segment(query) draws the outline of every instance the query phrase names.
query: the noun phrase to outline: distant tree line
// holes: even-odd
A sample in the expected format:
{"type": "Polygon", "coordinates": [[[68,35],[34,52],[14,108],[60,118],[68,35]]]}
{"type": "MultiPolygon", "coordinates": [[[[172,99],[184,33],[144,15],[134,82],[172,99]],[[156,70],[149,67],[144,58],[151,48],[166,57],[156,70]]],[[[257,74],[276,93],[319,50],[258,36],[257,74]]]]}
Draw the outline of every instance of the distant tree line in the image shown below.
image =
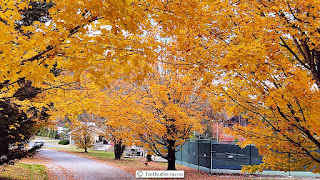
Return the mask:
{"type": "Polygon", "coordinates": [[[40,129],[37,133],[38,136],[49,137],[53,139],[59,139],[59,136],[57,130],[53,130],[46,128],[42,129],[40,129]]]}

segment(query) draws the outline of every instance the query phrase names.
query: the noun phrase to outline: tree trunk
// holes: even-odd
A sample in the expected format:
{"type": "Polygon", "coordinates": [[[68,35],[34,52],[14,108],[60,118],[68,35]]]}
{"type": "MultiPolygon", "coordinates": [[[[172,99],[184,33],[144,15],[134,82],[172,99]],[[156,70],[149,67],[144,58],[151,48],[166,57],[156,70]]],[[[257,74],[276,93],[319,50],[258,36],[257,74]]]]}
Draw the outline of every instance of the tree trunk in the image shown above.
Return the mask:
{"type": "Polygon", "coordinates": [[[175,146],[175,140],[168,140],[169,147],[168,145],[167,149],[168,147],[168,157],[167,155],[168,165],[167,170],[176,170],[175,165],[175,159],[176,161],[175,154],[175,149],[174,144],[175,146]]]}
{"type": "Polygon", "coordinates": [[[87,137],[88,136],[84,135],[84,149],[86,153],[87,151],[87,137]]]}
{"type": "Polygon", "coordinates": [[[7,137],[8,137],[7,129],[8,131],[9,127],[5,124],[6,122],[6,120],[2,120],[0,127],[0,158],[3,155],[7,155],[9,152],[9,141],[7,137]]]}
{"type": "Polygon", "coordinates": [[[126,146],[124,145],[122,145],[122,141],[115,141],[114,144],[114,152],[115,158],[116,160],[120,160],[122,155],[124,151],[126,146]]]}

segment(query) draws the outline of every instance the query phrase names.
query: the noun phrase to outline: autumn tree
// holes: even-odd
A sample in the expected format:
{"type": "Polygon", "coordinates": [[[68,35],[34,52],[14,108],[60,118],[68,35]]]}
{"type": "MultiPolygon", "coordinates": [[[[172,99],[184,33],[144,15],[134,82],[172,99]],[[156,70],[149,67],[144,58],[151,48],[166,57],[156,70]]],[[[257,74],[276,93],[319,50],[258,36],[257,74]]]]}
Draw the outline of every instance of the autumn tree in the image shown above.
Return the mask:
{"type": "Polygon", "coordinates": [[[155,73],[151,75],[141,85],[136,87],[135,95],[136,99],[131,106],[136,108],[135,118],[130,122],[134,124],[134,132],[143,144],[145,148],[152,151],[157,155],[162,157],[168,160],[168,170],[175,170],[175,154],[179,149],[178,147],[184,144],[185,140],[189,138],[194,131],[202,131],[201,120],[205,119],[204,112],[205,114],[204,107],[206,106],[206,102],[201,97],[202,93],[197,84],[189,78],[178,73],[168,71],[164,73],[155,73]]]}
{"type": "Polygon", "coordinates": [[[319,7],[313,2],[277,1],[271,2],[265,1],[247,2],[239,3],[233,11],[244,12],[229,19],[236,23],[234,27],[235,36],[230,43],[223,63],[228,67],[229,72],[227,76],[229,80],[224,86],[222,93],[231,100],[230,112],[245,113],[249,116],[249,126],[236,126],[234,134],[247,138],[243,145],[255,143],[264,159],[264,163],[259,167],[286,170],[312,170],[319,173],[319,150],[320,146],[318,134],[319,126],[317,115],[319,92],[319,75],[317,71],[318,60],[318,26],[314,24],[319,17],[315,15],[319,7]]]}
{"type": "Polygon", "coordinates": [[[120,160],[126,147],[128,146],[132,146],[138,138],[134,135],[133,128],[136,124],[133,123],[132,120],[135,116],[134,111],[132,105],[134,100],[135,100],[131,93],[133,88],[130,83],[126,82],[122,80],[115,80],[110,84],[109,88],[95,93],[95,96],[90,100],[96,104],[92,109],[92,113],[102,118],[98,123],[99,128],[101,128],[104,134],[104,137],[114,143],[114,151],[115,159],[120,160]]]}
{"type": "Polygon", "coordinates": [[[212,99],[213,104],[217,106],[224,105],[230,115],[242,115],[248,119],[248,126],[236,126],[229,132],[246,138],[242,145],[255,144],[265,161],[259,168],[266,168],[286,170],[312,170],[319,173],[319,124],[318,120],[319,96],[319,6],[317,1],[250,1],[218,1],[170,1],[163,8],[168,12],[165,19],[154,18],[158,28],[164,30],[159,32],[160,37],[158,41],[161,57],[160,61],[177,69],[181,72],[194,75],[206,85],[211,87],[212,99]],[[188,6],[193,7],[192,11],[188,6]],[[180,9],[175,8],[179,5],[180,9]]]}
{"type": "MultiPolygon", "coordinates": [[[[318,17],[319,6],[317,1],[279,1],[253,0],[239,1],[223,1],[175,0],[169,1],[151,0],[141,1],[137,0],[121,1],[110,0],[80,1],[52,0],[52,7],[48,11],[39,11],[42,18],[24,24],[20,23],[27,13],[30,1],[9,1],[0,2],[0,60],[0,85],[2,103],[7,102],[24,110],[31,108],[42,112],[46,109],[51,109],[46,101],[39,97],[45,90],[47,97],[53,97],[55,93],[62,96],[72,83],[78,91],[68,97],[75,106],[62,106],[65,110],[76,111],[76,107],[83,106],[81,102],[87,101],[82,88],[76,87],[85,77],[102,89],[113,80],[119,78],[141,80],[152,70],[150,64],[157,62],[166,64],[166,69],[170,68],[186,77],[192,77],[188,81],[202,82],[203,86],[211,87],[213,102],[224,102],[229,113],[247,115],[250,123],[247,127],[235,126],[235,134],[243,136],[248,140],[243,145],[254,142],[265,158],[264,165],[271,168],[289,170],[307,168],[319,173],[319,125],[318,121],[319,57],[319,32],[318,17]],[[285,159],[290,154],[290,162],[285,159]],[[214,99],[221,96],[227,99],[214,99]]],[[[169,105],[179,111],[178,105],[169,105]]],[[[8,129],[12,124],[2,126],[8,129]]],[[[216,103],[217,107],[223,103],[216,103]]],[[[146,87],[155,87],[153,84],[146,87]]]]}
{"type": "Polygon", "coordinates": [[[115,126],[114,124],[113,126],[114,122],[110,121],[107,121],[105,124],[104,128],[104,132],[106,132],[106,135],[112,136],[107,138],[112,140],[110,141],[113,142],[114,146],[114,155],[116,160],[120,160],[127,146],[127,141],[129,141],[122,136],[130,136],[130,130],[129,130],[127,125],[125,124],[128,123],[128,122],[120,124],[118,121],[115,126]],[[126,133],[125,135],[122,133],[126,133]],[[121,132],[121,136],[120,134],[121,132]]]}
{"type": "Polygon", "coordinates": [[[94,140],[93,138],[93,134],[95,130],[95,128],[93,124],[89,122],[79,122],[77,123],[73,123],[72,126],[71,136],[75,143],[78,148],[83,149],[84,149],[84,152],[87,152],[87,149],[93,147],[94,140]]]}
{"type": "MultiPolygon", "coordinates": [[[[90,79],[100,85],[105,86],[110,79],[125,75],[130,76],[131,72],[137,71],[141,75],[136,79],[141,79],[149,70],[147,62],[150,60],[141,43],[142,26],[148,28],[148,21],[143,21],[145,16],[144,8],[130,1],[107,1],[100,0],[92,2],[74,1],[40,1],[26,0],[20,1],[10,0],[0,2],[0,57],[1,61],[0,88],[1,108],[7,110],[2,112],[1,117],[6,117],[1,119],[2,124],[1,133],[1,157],[7,155],[9,145],[20,143],[21,137],[28,141],[29,133],[22,131],[15,138],[8,136],[14,128],[27,127],[32,133],[36,119],[42,121],[46,118],[38,115],[57,106],[43,99],[50,99],[59,90],[65,91],[69,89],[76,89],[70,86],[80,81],[81,74],[85,71],[90,79]],[[7,117],[14,117],[11,121],[7,121],[7,117]],[[17,112],[18,114],[11,116],[11,112],[17,112]],[[12,138],[7,142],[6,137],[12,138]],[[31,125],[26,125],[26,120],[31,125]],[[16,110],[9,112],[9,109],[16,110]],[[144,55],[138,58],[142,54],[144,55]]],[[[71,106],[63,106],[67,109],[71,106]]]]}
{"type": "MultiPolygon", "coordinates": [[[[213,139],[218,142],[220,141],[218,140],[223,140],[222,135],[224,134],[223,132],[225,125],[224,125],[227,120],[227,114],[224,112],[219,112],[210,106],[206,106],[204,109],[206,119],[203,120],[202,123],[205,126],[204,131],[204,139],[213,139]]],[[[208,98],[208,104],[210,100],[208,98]]],[[[208,92],[204,90],[207,94],[208,92]]]]}
{"type": "Polygon", "coordinates": [[[109,88],[96,94],[96,100],[94,101],[97,106],[94,111],[98,116],[105,117],[105,121],[103,125],[107,134],[115,144],[115,155],[117,159],[117,152],[122,152],[117,146],[122,144],[127,145],[140,145],[152,152],[168,160],[168,170],[175,170],[175,153],[179,148],[190,136],[195,130],[202,131],[201,121],[205,119],[206,107],[209,107],[209,103],[205,100],[205,96],[197,84],[188,77],[170,71],[163,73],[159,69],[155,73],[151,73],[143,82],[139,83],[120,80],[111,83],[109,88]]]}
{"type": "MultiPolygon", "coordinates": [[[[18,105],[25,109],[31,104],[40,111],[44,109],[56,110],[57,106],[65,110],[76,111],[77,101],[86,99],[75,96],[69,97],[78,99],[70,102],[74,104],[62,106],[57,104],[47,103],[53,97],[55,101],[59,98],[64,101],[66,91],[78,89],[77,84],[81,81],[83,74],[98,86],[104,88],[112,79],[123,78],[130,78],[131,74],[135,74],[135,80],[142,80],[151,70],[150,65],[157,60],[158,43],[153,43],[158,33],[153,19],[161,17],[161,14],[168,14],[165,8],[166,2],[154,0],[146,1],[132,0],[119,2],[115,0],[106,1],[102,0],[88,1],[69,1],[65,0],[39,1],[24,0],[20,1],[9,0],[0,2],[0,48],[0,70],[1,98],[5,101],[16,101],[20,95],[15,93],[20,87],[19,83],[22,78],[29,86],[23,91],[25,98],[18,105]],[[33,102],[29,98],[37,98],[37,102],[33,102]]],[[[78,93],[68,93],[73,96],[78,93]]]]}
{"type": "MultiPolygon", "coordinates": [[[[0,82],[0,110],[1,108],[0,117],[0,164],[7,163],[15,159],[21,159],[35,150],[35,147],[27,148],[29,139],[38,129],[43,123],[47,122],[49,116],[48,111],[48,106],[44,104],[40,104],[38,99],[34,99],[41,90],[42,89],[34,87],[32,82],[28,80],[23,76],[21,76],[12,82],[9,78],[5,79],[2,78],[0,82]]],[[[32,25],[33,21],[40,21],[45,22],[49,20],[47,19],[48,9],[53,5],[49,3],[39,3],[32,1],[29,4],[29,8],[23,10],[21,14],[23,18],[14,22],[10,25],[15,28],[15,31],[22,32],[24,27],[32,25]]],[[[2,33],[9,34],[3,26],[7,28],[10,27],[5,17],[0,16],[0,23],[2,27],[1,29],[2,33]]],[[[6,48],[6,36],[3,36],[0,50],[1,58],[6,48]]],[[[1,5],[1,14],[4,11],[11,11],[1,5]]],[[[27,38],[30,35],[26,33],[21,33],[21,37],[27,38]]],[[[5,75],[6,69],[1,68],[2,76],[5,75]]],[[[4,63],[3,65],[7,66],[9,65],[4,63]]],[[[7,73],[11,73],[8,69],[7,73]]]]}

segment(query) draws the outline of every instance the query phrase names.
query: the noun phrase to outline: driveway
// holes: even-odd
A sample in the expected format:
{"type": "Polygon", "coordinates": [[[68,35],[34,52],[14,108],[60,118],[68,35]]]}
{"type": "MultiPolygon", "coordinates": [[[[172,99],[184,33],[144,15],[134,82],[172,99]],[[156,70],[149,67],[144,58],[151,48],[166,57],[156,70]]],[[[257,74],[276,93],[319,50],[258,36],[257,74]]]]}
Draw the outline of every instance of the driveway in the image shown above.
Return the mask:
{"type": "Polygon", "coordinates": [[[41,149],[40,154],[51,161],[48,164],[48,168],[53,174],[54,179],[65,180],[77,179],[86,180],[96,180],[115,179],[119,180],[124,179],[135,179],[135,176],[132,175],[120,170],[113,167],[85,158],[71,154],[56,151],[47,149],[41,149]]]}

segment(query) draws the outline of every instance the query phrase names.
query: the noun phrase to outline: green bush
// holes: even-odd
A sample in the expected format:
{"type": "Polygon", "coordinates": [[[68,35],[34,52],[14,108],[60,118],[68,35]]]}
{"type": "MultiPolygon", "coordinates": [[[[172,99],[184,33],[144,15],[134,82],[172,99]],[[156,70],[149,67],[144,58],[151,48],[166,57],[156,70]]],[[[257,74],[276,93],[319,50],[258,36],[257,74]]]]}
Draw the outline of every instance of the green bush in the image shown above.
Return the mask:
{"type": "Polygon", "coordinates": [[[69,140],[61,140],[57,143],[60,144],[65,145],[69,144],[69,140]]]}

